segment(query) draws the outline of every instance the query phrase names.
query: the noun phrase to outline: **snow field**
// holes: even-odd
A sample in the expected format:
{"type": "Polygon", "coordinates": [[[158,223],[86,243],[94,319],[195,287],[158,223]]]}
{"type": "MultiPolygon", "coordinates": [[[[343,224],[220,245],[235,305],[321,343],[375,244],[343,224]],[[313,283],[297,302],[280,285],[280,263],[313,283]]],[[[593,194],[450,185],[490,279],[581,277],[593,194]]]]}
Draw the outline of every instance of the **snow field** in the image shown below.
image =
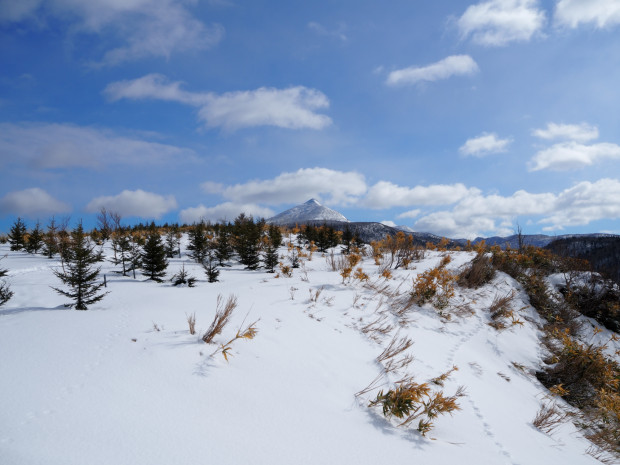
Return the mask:
{"type": "MultiPolygon", "coordinates": [[[[21,253],[10,253],[1,264],[10,270],[8,280],[15,295],[0,311],[0,464],[238,464],[400,463],[467,464],[593,464],[598,462],[584,453],[590,445],[570,423],[547,436],[530,424],[547,393],[532,374],[542,362],[537,315],[514,280],[499,272],[491,284],[476,290],[458,289],[451,303],[468,305],[472,313],[444,319],[429,305],[412,308],[403,320],[389,310],[394,302],[355,280],[342,285],[342,276],[328,269],[326,261],[317,253],[305,265],[308,281],[298,268],[291,278],[277,278],[263,271],[247,271],[236,265],[222,270],[219,283],[207,284],[202,268],[183,257],[170,260],[169,277],[182,265],[199,280],[196,288],[182,288],[114,275],[111,263],[102,263],[110,294],[86,312],[64,309],[66,299],[49,288],[60,284],[50,271],[57,261],[21,253]],[[385,419],[378,408],[367,408],[368,402],[404,376],[413,376],[416,382],[427,382],[455,366],[459,367],[439,389],[451,396],[463,384],[467,395],[458,399],[461,410],[437,419],[433,430],[424,438],[412,427],[399,429],[397,421],[385,419]],[[516,288],[513,306],[525,323],[499,332],[488,325],[488,308],[496,294],[504,295],[516,288]],[[210,346],[199,339],[213,319],[217,295],[237,295],[239,304],[229,324],[210,346]],[[414,358],[405,369],[382,375],[383,366],[376,359],[394,337],[411,339],[413,345],[405,352],[414,358]],[[258,335],[252,340],[234,340],[229,363],[216,348],[230,340],[241,326],[257,320],[258,335]],[[382,314],[393,328],[388,334],[371,337],[360,330],[382,314]],[[185,315],[196,312],[197,335],[190,335],[185,315]],[[356,397],[357,393],[378,377],[376,388],[356,397]],[[322,288],[316,303],[309,296],[322,288]]],[[[384,281],[370,257],[362,265],[370,279],[407,292],[415,275],[440,264],[441,252],[430,252],[408,270],[395,270],[393,279],[384,281]]],[[[474,257],[470,252],[454,252],[448,269],[456,270],[474,257]]],[[[0,245],[0,256],[8,252],[8,245],[0,245]]]]}

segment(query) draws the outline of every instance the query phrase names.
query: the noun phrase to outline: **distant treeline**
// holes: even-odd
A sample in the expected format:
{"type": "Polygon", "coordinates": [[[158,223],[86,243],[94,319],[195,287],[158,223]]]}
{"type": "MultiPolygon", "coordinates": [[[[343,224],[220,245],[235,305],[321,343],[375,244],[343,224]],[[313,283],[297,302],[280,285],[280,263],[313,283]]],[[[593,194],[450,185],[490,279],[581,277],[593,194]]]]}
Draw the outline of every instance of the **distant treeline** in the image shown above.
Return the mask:
{"type": "Polygon", "coordinates": [[[545,247],[557,255],[568,257],[572,257],[586,260],[590,263],[592,270],[600,273],[605,277],[620,283],[620,237],[575,237],[555,240],[545,247]]]}

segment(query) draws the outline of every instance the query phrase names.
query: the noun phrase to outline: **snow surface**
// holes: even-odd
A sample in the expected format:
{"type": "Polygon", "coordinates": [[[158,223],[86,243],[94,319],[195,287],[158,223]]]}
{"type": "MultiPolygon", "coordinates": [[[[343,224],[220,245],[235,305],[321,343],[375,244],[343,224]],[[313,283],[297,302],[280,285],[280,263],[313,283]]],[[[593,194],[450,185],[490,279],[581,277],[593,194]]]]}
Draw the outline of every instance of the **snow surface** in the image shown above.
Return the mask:
{"type": "MultiPolygon", "coordinates": [[[[113,274],[111,263],[103,263],[110,294],[86,312],[66,309],[66,300],[49,287],[61,285],[51,272],[58,261],[12,251],[0,264],[9,270],[8,280],[15,295],[0,311],[0,464],[7,465],[242,464],[486,464],[599,464],[585,452],[590,445],[570,422],[548,435],[533,427],[532,420],[548,394],[532,374],[541,365],[538,318],[515,281],[500,272],[491,284],[475,291],[459,289],[452,305],[472,309],[446,321],[430,306],[412,308],[403,321],[390,312],[390,300],[356,281],[343,284],[340,274],[330,271],[325,259],[316,254],[288,279],[261,271],[247,271],[236,265],[222,271],[220,283],[207,283],[202,269],[185,257],[171,260],[168,277],[183,264],[199,281],[196,288],[181,288],[113,274]],[[467,394],[457,400],[462,410],[438,418],[427,438],[382,416],[380,409],[367,407],[380,389],[389,389],[401,377],[414,375],[416,382],[426,382],[455,366],[459,367],[440,389],[450,396],[463,384],[467,394]],[[413,344],[408,351],[415,359],[404,371],[382,375],[382,365],[375,360],[394,336],[411,338],[413,344]],[[496,294],[504,295],[514,289],[518,291],[513,306],[524,323],[499,332],[489,326],[488,307],[496,294]],[[217,294],[238,296],[239,306],[230,323],[212,345],[205,344],[199,337],[213,319],[217,294]],[[229,362],[216,349],[233,337],[239,328],[256,320],[258,333],[254,339],[234,341],[229,362]],[[361,329],[382,315],[393,328],[390,334],[370,338],[361,329]],[[189,335],[186,316],[196,312],[198,335],[189,335]],[[362,396],[355,395],[378,377],[377,386],[362,396]],[[527,367],[524,372],[515,367],[514,362],[527,367]],[[321,289],[315,303],[309,298],[321,289]]],[[[384,283],[403,292],[411,288],[412,277],[440,262],[441,252],[431,252],[411,270],[395,270],[393,280],[382,279],[370,257],[362,265],[375,284],[384,283]]],[[[456,269],[474,257],[468,252],[454,252],[449,268],[456,269]]],[[[0,256],[8,252],[8,245],[0,245],[0,256]]]]}
{"type": "Polygon", "coordinates": [[[316,199],[311,199],[306,202],[285,211],[267,220],[268,223],[285,225],[298,223],[300,224],[315,221],[332,221],[349,222],[347,218],[337,211],[321,205],[316,199]]]}

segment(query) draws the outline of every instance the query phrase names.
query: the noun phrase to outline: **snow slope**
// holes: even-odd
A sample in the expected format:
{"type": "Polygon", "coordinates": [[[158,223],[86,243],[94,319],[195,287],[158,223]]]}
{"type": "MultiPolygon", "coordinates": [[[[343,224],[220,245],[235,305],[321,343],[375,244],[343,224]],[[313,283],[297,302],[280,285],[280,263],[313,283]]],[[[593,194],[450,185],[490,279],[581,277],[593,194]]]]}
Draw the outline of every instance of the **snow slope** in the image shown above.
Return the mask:
{"type": "MultiPolygon", "coordinates": [[[[49,287],[60,285],[50,271],[58,262],[20,252],[2,261],[15,297],[0,309],[0,463],[5,465],[192,464],[387,464],[391,463],[452,464],[598,464],[585,452],[589,444],[569,422],[548,436],[534,428],[531,422],[547,394],[531,373],[541,364],[537,316],[514,281],[503,273],[481,290],[457,290],[449,322],[429,306],[412,308],[402,319],[394,315],[397,302],[355,280],[343,284],[340,274],[330,271],[325,259],[317,254],[289,279],[258,271],[246,271],[235,265],[222,271],[220,283],[208,284],[201,269],[186,258],[172,260],[168,276],[183,264],[200,280],[196,288],[182,288],[114,275],[110,263],[103,264],[110,294],[86,312],[64,309],[65,300],[49,287]],[[439,418],[427,437],[382,416],[380,409],[366,406],[378,392],[404,376],[414,376],[417,382],[426,382],[455,366],[459,367],[440,389],[450,396],[463,384],[467,395],[458,399],[461,410],[439,418]],[[217,294],[238,296],[240,306],[216,343],[227,343],[241,326],[258,320],[255,339],[233,341],[229,363],[217,352],[218,344],[205,345],[199,337],[213,319],[217,294]],[[495,295],[502,294],[518,289],[514,306],[524,323],[499,332],[489,326],[488,307],[495,295]],[[402,370],[385,375],[377,358],[394,337],[410,337],[413,362],[402,370]],[[361,330],[379,318],[392,329],[384,335],[361,330]],[[189,335],[186,315],[196,312],[198,335],[189,335]],[[377,378],[374,389],[355,396],[377,378]],[[513,362],[527,367],[522,372],[513,362]]],[[[403,292],[411,288],[412,277],[440,262],[440,252],[431,252],[411,270],[397,270],[389,281],[380,277],[372,259],[364,259],[363,267],[377,288],[381,283],[403,292]]],[[[474,257],[468,252],[454,252],[449,268],[456,269],[474,257]]],[[[0,256],[8,252],[8,245],[0,245],[0,256]]]]}

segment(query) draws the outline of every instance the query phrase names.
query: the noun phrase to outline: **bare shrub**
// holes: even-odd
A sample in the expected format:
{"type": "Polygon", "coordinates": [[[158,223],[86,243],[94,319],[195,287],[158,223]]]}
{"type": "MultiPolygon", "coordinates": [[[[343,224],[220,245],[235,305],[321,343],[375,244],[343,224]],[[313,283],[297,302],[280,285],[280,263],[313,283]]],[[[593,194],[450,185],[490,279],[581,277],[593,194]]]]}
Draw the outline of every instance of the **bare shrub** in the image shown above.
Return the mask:
{"type": "Polygon", "coordinates": [[[503,296],[496,294],[489,308],[490,318],[495,321],[500,318],[509,317],[512,313],[511,304],[513,300],[515,295],[515,291],[513,290],[507,294],[503,296]]]}
{"type": "Polygon", "coordinates": [[[207,344],[212,342],[214,337],[221,333],[223,329],[229,321],[232,314],[238,304],[236,295],[230,295],[224,305],[222,295],[218,294],[216,306],[216,313],[213,321],[207,331],[203,334],[202,339],[207,344]]]}

